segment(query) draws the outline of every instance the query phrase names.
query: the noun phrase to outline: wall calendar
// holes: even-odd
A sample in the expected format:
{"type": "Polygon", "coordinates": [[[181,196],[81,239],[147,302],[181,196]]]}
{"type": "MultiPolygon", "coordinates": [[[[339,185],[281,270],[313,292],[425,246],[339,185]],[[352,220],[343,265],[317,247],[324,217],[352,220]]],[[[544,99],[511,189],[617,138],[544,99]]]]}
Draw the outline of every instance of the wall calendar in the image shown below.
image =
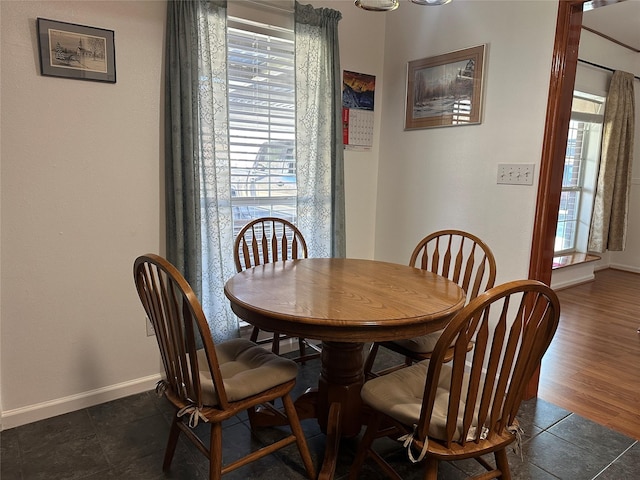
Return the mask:
{"type": "Polygon", "coordinates": [[[369,150],[373,143],[374,111],[375,76],[347,71],[343,71],[343,113],[342,117],[343,125],[343,141],[345,149],[362,150],[369,150]]]}

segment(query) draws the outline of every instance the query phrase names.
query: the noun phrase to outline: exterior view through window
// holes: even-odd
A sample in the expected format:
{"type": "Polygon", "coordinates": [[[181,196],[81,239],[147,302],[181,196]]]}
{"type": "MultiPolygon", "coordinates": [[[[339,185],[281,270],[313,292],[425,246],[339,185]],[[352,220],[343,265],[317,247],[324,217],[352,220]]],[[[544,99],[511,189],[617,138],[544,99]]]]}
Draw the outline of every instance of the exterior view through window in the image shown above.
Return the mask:
{"type": "Polygon", "coordinates": [[[296,223],[296,202],[295,113],[294,53],[293,32],[234,19],[229,21],[227,40],[228,44],[228,83],[231,183],[234,237],[250,219],[267,216],[276,216],[296,223]]]}
{"type": "Polygon", "coordinates": [[[575,91],[572,106],[572,114],[570,122],[565,161],[561,196],[555,243],[555,255],[575,252],[587,252],[587,247],[599,162],[605,98],[601,96],[575,91]]]}

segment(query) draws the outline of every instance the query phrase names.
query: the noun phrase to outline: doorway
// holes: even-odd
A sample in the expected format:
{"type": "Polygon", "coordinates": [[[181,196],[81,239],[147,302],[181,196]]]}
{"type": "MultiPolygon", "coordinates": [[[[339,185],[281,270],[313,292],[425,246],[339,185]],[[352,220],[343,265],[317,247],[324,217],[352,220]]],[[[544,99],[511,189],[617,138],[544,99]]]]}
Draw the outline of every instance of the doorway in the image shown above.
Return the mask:
{"type": "MultiPolygon", "coordinates": [[[[567,0],[559,2],[546,118],[536,207],[529,273],[529,277],[550,284],[556,231],[562,186],[562,180],[572,101],[577,66],[583,7],[585,0],[567,0]]],[[[525,394],[525,399],[537,396],[539,368],[530,381],[525,394]]]]}

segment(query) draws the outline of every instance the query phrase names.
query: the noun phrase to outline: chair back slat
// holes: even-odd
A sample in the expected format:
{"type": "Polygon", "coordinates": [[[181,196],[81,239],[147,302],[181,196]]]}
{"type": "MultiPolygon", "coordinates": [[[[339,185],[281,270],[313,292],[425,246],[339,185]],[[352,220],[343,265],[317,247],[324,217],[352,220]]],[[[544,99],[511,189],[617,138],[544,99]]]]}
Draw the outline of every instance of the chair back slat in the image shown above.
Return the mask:
{"type": "Polygon", "coordinates": [[[433,272],[445,277],[459,285],[467,293],[467,302],[486,290],[494,286],[496,274],[496,263],[493,254],[488,246],[476,236],[460,230],[442,230],[433,233],[422,239],[415,248],[411,256],[409,265],[433,272]]]}
{"type": "Polygon", "coordinates": [[[240,231],[235,241],[234,251],[236,268],[238,272],[252,267],[282,260],[304,258],[308,257],[307,246],[301,232],[290,222],[281,218],[269,217],[254,219],[244,226],[240,231]]]}
{"type": "MultiPolygon", "coordinates": [[[[439,268],[443,275],[452,278],[456,278],[459,275],[459,270],[455,268],[452,272],[451,268],[452,250],[452,239],[450,235],[447,239],[446,246],[444,253],[442,257],[442,266],[439,268]]],[[[438,264],[435,261],[434,264],[438,264]]]]}
{"type": "Polygon", "coordinates": [[[254,257],[254,261],[257,262],[256,265],[265,264],[271,262],[270,254],[269,239],[267,235],[267,229],[265,223],[258,224],[261,232],[260,241],[260,252],[258,257],[254,257]]]}
{"type": "Polygon", "coordinates": [[[278,254],[280,250],[282,260],[285,260],[289,258],[288,252],[289,248],[287,236],[285,234],[284,227],[280,237],[279,236],[275,225],[273,226],[272,249],[274,260],[272,261],[278,261],[278,254]],[[278,248],[278,238],[282,247],[278,248]]]}
{"type": "Polygon", "coordinates": [[[205,315],[195,294],[180,272],[164,258],[153,254],[147,254],[137,258],[134,264],[134,278],[139,297],[147,315],[154,328],[166,376],[165,382],[172,394],[185,404],[192,404],[198,407],[203,407],[201,383],[199,372],[203,366],[199,364],[197,352],[199,348],[198,339],[202,342],[220,408],[227,408],[228,404],[213,340],[205,315]]]}
{"type": "Polygon", "coordinates": [[[479,295],[458,313],[444,330],[434,349],[428,368],[421,415],[417,430],[419,438],[427,438],[442,369],[450,369],[451,378],[450,382],[445,431],[446,438],[440,439],[448,449],[457,443],[462,446],[468,441],[478,442],[483,438],[494,435],[501,435],[505,429],[513,423],[528,381],[538,366],[557,328],[560,311],[558,298],[549,287],[535,280],[519,280],[495,287],[479,295]],[[445,356],[452,344],[454,349],[453,360],[445,365],[445,356]],[[470,353],[467,344],[471,341],[475,343],[470,353]]]}
{"type": "MultiPolygon", "coordinates": [[[[472,246],[472,250],[467,259],[464,270],[463,267],[465,245],[464,245],[466,238],[462,238],[456,253],[456,258],[454,274],[455,282],[462,285],[466,284],[468,285],[473,269],[474,257],[473,253],[474,243],[472,246]]],[[[453,236],[450,237],[450,242],[453,243],[453,236]]]]}
{"type": "Polygon", "coordinates": [[[173,282],[168,282],[161,291],[166,312],[163,318],[167,325],[168,335],[168,350],[171,361],[171,372],[175,381],[174,388],[181,398],[194,398],[194,392],[198,390],[197,386],[192,384],[199,381],[199,379],[190,382],[190,375],[188,358],[188,354],[190,347],[186,341],[181,323],[174,320],[181,318],[182,311],[174,286],[173,282]]]}
{"type": "MultiPolygon", "coordinates": [[[[143,265],[136,274],[141,278],[136,281],[148,287],[142,288],[138,287],[138,292],[141,296],[141,300],[147,314],[147,318],[151,319],[153,317],[161,319],[165,313],[162,310],[162,304],[154,293],[165,287],[157,284],[163,280],[153,275],[148,265],[143,265]]],[[[165,372],[170,372],[172,368],[170,358],[167,328],[166,321],[163,319],[153,324],[156,335],[157,342],[161,345],[160,352],[165,372]]]]}
{"type": "MultiPolygon", "coordinates": [[[[460,271],[457,276],[456,282],[466,291],[469,291],[469,287],[473,273],[474,273],[476,261],[476,244],[470,241],[471,245],[463,270],[462,265],[464,254],[465,242],[466,238],[461,238],[460,247],[458,254],[459,261],[456,265],[456,270],[460,271]]],[[[481,260],[478,265],[478,273],[476,276],[476,282],[479,282],[482,277],[482,269],[484,268],[484,264],[481,260]]],[[[477,296],[477,294],[473,297],[477,296]]]]}
{"type": "MultiPolygon", "coordinates": [[[[487,421],[488,416],[493,415],[489,421],[492,425],[497,420],[495,416],[500,410],[491,404],[493,398],[501,398],[504,394],[504,388],[505,384],[501,381],[506,378],[503,372],[499,374],[499,370],[501,367],[501,355],[507,333],[507,326],[508,320],[506,317],[508,311],[509,303],[508,299],[502,304],[502,310],[500,313],[500,319],[494,329],[492,341],[491,352],[485,374],[485,380],[483,390],[483,394],[478,417],[478,424],[484,425],[487,421]]],[[[511,364],[512,358],[508,353],[502,363],[503,367],[511,364]]],[[[483,326],[488,330],[489,322],[485,322],[483,326]]],[[[486,342],[482,349],[486,351],[486,342]]],[[[479,363],[481,366],[482,362],[480,359],[479,363]]],[[[480,437],[475,438],[477,442],[480,437]]]]}
{"type": "MultiPolygon", "coordinates": [[[[465,400],[465,405],[478,405],[478,395],[483,395],[482,399],[486,398],[487,385],[480,386],[484,371],[481,367],[483,362],[482,352],[489,342],[489,330],[487,321],[482,321],[475,336],[481,348],[477,350],[474,348],[472,365],[467,386],[469,392],[465,400]]],[[[486,402],[480,401],[480,405],[479,409],[468,408],[464,410],[463,425],[463,431],[468,431],[475,424],[483,424],[482,419],[486,418],[487,406],[486,402]]],[[[451,425],[450,428],[454,431],[458,423],[450,417],[448,421],[451,425]]],[[[465,367],[462,362],[462,355],[458,355],[458,360],[459,368],[464,369],[465,367]]],[[[463,338],[473,338],[472,329],[463,336],[463,338]]],[[[464,446],[465,437],[460,441],[464,446]]],[[[488,312],[483,312],[483,316],[487,316],[488,312]]],[[[480,432],[476,431],[476,438],[480,432]]]]}

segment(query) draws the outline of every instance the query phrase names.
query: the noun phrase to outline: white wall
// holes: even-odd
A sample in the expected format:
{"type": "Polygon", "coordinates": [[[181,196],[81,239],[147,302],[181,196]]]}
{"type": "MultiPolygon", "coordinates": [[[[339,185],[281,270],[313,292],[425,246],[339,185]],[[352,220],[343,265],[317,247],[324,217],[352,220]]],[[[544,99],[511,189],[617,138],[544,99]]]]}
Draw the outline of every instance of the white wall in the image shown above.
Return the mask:
{"type": "Polygon", "coordinates": [[[163,246],[161,200],[162,65],[166,8],[164,2],[77,2],[47,1],[27,2],[1,1],[2,109],[1,113],[2,221],[2,336],[1,340],[3,428],[54,414],[135,390],[151,388],[160,366],[154,337],[146,337],[144,315],[133,286],[132,261],[140,253],[160,251],[163,246]],[[35,19],[40,17],[115,30],[117,84],[111,84],[40,76],[35,19]]]}
{"type": "MultiPolygon", "coordinates": [[[[146,337],[144,314],[133,285],[132,260],[141,253],[164,252],[163,189],[163,66],[166,5],[164,1],[37,1],[21,2],[0,0],[1,70],[1,246],[1,292],[0,387],[3,429],[152,388],[161,368],[154,337],[146,337]],[[40,17],[115,30],[117,84],[109,84],[39,76],[36,18],[40,17]]],[[[377,145],[379,135],[385,17],[357,10],[350,0],[317,2],[317,6],[337,8],[344,12],[340,27],[342,68],[377,76],[375,147],[369,152],[347,152],[345,156],[347,203],[347,252],[352,257],[373,258],[377,177],[377,145]]]]}
{"type": "Polygon", "coordinates": [[[386,28],[382,132],[380,149],[375,258],[406,263],[416,242],[428,233],[443,228],[459,228],[473,232],[487,242],[494,252],[498,265],[498,283],[528,276],[528,272],[538,181],[532,186],[496,185],[498,163],[534,163],[536,180],[539,172],[557,9],[556,1],[503,2],[457,0],[440,8],[426,8],[403,2],[398,10],[388,17],[386,28]],[[460,126],[403,131],[405,104],[407,62],[474,46],[487,43],[485,63],[484,112],[481,125],[460,126]]]}

